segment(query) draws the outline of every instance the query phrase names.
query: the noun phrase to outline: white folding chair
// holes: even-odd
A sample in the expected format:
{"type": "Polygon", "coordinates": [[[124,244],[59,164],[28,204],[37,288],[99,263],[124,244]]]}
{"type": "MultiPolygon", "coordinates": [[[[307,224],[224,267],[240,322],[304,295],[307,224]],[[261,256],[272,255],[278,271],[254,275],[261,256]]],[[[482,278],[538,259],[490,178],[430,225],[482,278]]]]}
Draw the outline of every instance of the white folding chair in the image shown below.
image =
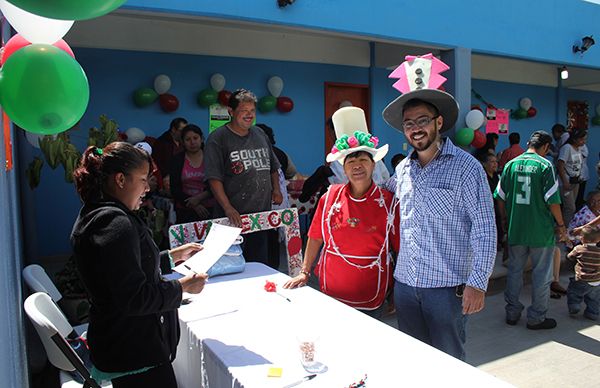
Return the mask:
{"type": "MultiPolygon", "coordinates": [[[[46,350],[50,362],[56,367],[61,370],[60,374],[61,387],[68,387],[83,386],[77,383],[66,371],[77,371],[84,379],[83,388],[100,388],[99,384],[91,378],[90,373],[83,363],[81,359],[68,343],[65,338],[71,332],[72,328],[64,315],[52,300],[48,294],[44,292],[36,292],[28,297],[24,303],[24,308],[26,313],[32,322],[46,350]]],[[[101,385],[104,387],[110,387],[113,385],[101,385]]]]}
{"type": "MultiPolygon", "coordinates": [[[[57,303],[62,299],[62,295],[58,290],[43,268],[39,265],[35,264],[31,264],[24,268],[22,272],[25,282],[33,292],[44,292],[48,294],[55,303],[57,303]]],[[[72,327],[72,328],[79,337],[86,332],[89,324],[83,324],[72,327]]],[[[73,338],[73,335],[68,336],[73,338]]]]}

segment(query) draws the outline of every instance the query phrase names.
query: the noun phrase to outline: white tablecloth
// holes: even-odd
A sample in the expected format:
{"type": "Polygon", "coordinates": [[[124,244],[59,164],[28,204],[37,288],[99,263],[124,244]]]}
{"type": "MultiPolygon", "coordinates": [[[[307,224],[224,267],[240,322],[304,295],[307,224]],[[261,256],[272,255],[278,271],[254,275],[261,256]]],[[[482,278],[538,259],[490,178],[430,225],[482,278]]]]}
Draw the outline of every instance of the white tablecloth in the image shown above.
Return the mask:
{"type": "Polygon", "coordinates": [[[367,387],[431,386],[448,387],[497,387],[509,385],[492,376],[416,340],[395,329],[308,287],[285,291],[281,286],[290,277],[257,263],[248,263],[244,273],[211,278],[202,293],[193,297],[193,302],[179,309],[182,334],[174,367],[180,388],[205,387],[215,388],[228,387],[264,388],[284,386],[309,374],[301,367],[296,335],[318,331],[317,359],[328,366],[328,371],[311,380],[301,384],[300,388],[319,387],[347,387],[367,375],[367,387]],[[289,298],[290,302],[280,295],[264,291],[265,280],[276,282],[279,293],[289,298]],[[281,377],[267,377],[269,367],[281,367],[283,372],[281,377]]]}

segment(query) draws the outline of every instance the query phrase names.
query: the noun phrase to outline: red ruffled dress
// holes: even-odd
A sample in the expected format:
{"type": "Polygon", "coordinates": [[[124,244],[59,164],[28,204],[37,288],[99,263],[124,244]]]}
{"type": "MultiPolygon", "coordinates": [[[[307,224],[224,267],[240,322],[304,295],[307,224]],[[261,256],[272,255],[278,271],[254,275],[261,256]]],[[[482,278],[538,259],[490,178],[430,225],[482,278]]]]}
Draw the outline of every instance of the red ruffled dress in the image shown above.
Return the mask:
{"type": "Polygon", "coordinates": [[[352,307],[367,310],[376,309],[384,302],[388,288],[393,284],[391,262],[388,256],[390,246],[397,252],[399,244],[398,237],[398,220],[396,208],[393,203],[393,194],[373,184],[362,198],[352,198],[348,184],[345,185],[332,185],[326,194],[321,197],[308,234],[310,238],[323,240],[324,244],[315,272],[319,279],[320,287],[322,292],[352,307]]]}

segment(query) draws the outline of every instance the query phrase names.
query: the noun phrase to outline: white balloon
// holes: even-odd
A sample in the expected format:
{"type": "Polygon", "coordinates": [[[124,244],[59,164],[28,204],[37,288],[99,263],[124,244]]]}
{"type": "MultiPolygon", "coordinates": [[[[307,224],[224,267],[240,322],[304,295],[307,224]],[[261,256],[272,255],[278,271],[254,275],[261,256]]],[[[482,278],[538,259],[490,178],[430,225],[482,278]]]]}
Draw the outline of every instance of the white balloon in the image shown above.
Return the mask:
{"type": "Polygon", "coordinates": [[[210,81],[211,88],[216,91],[219,92],[223,90],[226,82],[225,78],[222,74],[218,73],[216,73],[211,76],[210,81]]]}
{"type": "Polygon", "coordinates": [[[276,76],[273,76],[268,80],[267,85],[268,89],[272,96],[276,97],[280,96],[283,89],[283,81],[280,77],[276,76]]]}
{"type": "Polygon", "coordinates": [[[476,130],[480,128],[483,124],[485,119],[484,115],[480,110],[474,109],[467,113],[467,114],[465,119],[467,127],[476,130]]]}
{"type": "Polygon", "coordinates": [[[127,142],[131,144],[135,144],[144,140],[146,136],[144,132],[139,128],[135,127],[131,127],[124,132],[127,136],[127,142]]]}
{"type": "Polygon", "coordinates": [[[36,15],[23,10],[4,0],[0,0],[0,10],[12,27],[27,40],[32,43],[52,44],[63,38],[75,21],[52,19],[36,15]]]}
{"type": "Polygon", "coordinates": [[[525,97],[520,99],[519,104],[520,108],[527,110],[532,107],[532,101],[529,97],[525,97]]]}
{"type": "Polygon", "coordinates": [[[161,74],[156,77],[154,81],[154,89],[159,95],[167,93],[171,87],[171,81],[169,77],[167,75],[161,74]]]}
{"type": "Polygon", "coordinates": [[[595,109],[597,115],[600,116],[600,104],[598,104],[595,109]]]}

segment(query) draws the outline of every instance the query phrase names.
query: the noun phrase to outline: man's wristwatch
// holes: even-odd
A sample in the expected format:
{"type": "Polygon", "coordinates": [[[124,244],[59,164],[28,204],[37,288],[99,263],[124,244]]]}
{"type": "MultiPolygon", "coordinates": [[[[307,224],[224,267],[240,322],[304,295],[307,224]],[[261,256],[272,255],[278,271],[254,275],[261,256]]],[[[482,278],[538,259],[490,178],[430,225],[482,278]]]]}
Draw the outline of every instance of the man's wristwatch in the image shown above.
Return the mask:
{"type": "Polygon", "coordinates": [[[311,276],[309,271],[302,270],[301,269],[300,274],[303,274],[307,276],[307,278],[311,278],[309,277],[311,276]]]}

